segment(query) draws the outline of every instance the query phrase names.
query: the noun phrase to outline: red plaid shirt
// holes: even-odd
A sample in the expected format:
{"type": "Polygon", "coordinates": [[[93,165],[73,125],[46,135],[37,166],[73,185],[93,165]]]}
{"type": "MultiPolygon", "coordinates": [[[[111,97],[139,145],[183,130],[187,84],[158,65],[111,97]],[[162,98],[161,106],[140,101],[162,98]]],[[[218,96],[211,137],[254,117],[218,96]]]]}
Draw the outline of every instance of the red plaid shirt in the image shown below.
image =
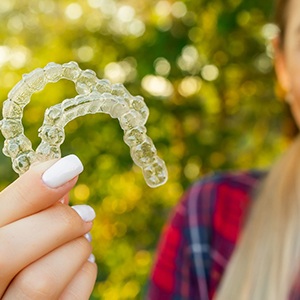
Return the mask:
{"type": "Polygon", "coordinates": [[[196,183],[190,188],[176,208],[172,217],[165,229],[158,248],[157,257],[151,277],[148,295],[148,299],[155,300],[181,300],[185,299],[200,300],[207,300],[212,298],[218,286],[223,273],[229,260],[244,222],[255,188],[260,181],[264,173],[260,172],[246,172],[242,173],[236,173],[218,174],[204,179],[196,183]]]}

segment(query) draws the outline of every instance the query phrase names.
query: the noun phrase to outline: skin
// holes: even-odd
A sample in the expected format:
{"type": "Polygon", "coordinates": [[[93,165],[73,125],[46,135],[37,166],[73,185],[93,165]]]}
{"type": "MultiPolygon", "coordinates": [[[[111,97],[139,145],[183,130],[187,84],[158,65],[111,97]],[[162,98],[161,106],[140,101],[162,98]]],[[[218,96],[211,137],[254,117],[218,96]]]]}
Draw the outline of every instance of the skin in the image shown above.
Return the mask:
{"type": "Polygon", "coordinates": [[[275,68],[279,82],[285,91],[286,93],[286,99],[291,107],[292,113],[299,128],[300,128],[300,1],[296,0],[290,0],[289,2],[287,24],[284,41],[280,41],[278,37],[274,42],[275,56],[275,68]]]}
{"type": "Polygon", "coordinates": [[[0,193],[0,298],[5,300],[54,299],[66,300],[70,299],[89,299],[95,282],[97,271],[96,264],[87,260],[92,251],[90,243],[82,236],[91,230],[93,222],[84,222],[76,212],[66,203],[61,203],[60,199],[66,199],[69,192],[76,183],[77,177],[62,186],[54,189],[49,188],[43,182],[40,176],[56,161],[49,161],[34,166],[0,193]]]}

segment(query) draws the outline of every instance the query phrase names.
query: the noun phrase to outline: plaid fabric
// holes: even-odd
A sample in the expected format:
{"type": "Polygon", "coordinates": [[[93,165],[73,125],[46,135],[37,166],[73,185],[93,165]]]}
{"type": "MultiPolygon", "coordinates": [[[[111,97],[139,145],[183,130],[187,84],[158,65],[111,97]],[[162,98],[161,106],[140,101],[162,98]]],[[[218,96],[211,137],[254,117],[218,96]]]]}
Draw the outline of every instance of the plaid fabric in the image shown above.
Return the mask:
{"type": "Polygon", "coordinates": [[[152,273],[148,293],[148,299],[155,300],[181,300],[185,299],[198,300],[205,300],[212,299],[231,255],[243,224],[247,209],[251,201],[251,196],[264,174],[263,172],[252,172],[217,174],[195,183],[187,192],[175,210],[170,221],[165,228],[159,244],[156,261],[152,273]]]}

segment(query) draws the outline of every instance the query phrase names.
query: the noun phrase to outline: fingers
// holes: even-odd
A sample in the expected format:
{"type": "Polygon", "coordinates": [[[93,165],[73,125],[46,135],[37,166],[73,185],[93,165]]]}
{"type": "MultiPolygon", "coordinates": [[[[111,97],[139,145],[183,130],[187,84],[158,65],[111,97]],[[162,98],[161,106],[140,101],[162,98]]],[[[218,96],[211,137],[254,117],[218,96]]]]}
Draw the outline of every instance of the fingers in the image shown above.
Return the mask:
{"type": "Polygon", "coordinates": [[[12,282],[4,295],[3,299],[7,299],[38,300],[58,299],[62,293],[68,297],[74,292],[80,293],[75,297],[67,299],[88,299],[87,295],[89,295],[94,284],[96,275],[96,271],[95,264],[87,263],[88,258],[91,252],[91,245],[84,237],[80,237],[54,250],[46,256],[35,262],[19,273],[12,282]]]}
{"type": "Polygon", "coordinates": [[[83,167],[79,159],[74,154],[58,160],[45,162],[34,166],[8,187],[0,193],[0,297],[7,299],[57,299],[60,293],[70,295],[74,289],[74,281],[77,285],[80,281],[83,288],[80,294],[88,299],[95,281],[96,268],[94,264],[85,262],[91,250],[87,240],[81,237],[91,230],[93,220],[95,216],[93,209],[88,206],[76,206],[71,208],[67,205],[69,201],[68,194],[76,182],[78,174],[82,172],[83,167]],[[50,290],[45,289],[49,281],[53,283],[50,290]],[[57,274],[60,284],[53,284],[57,274]],[[52,276],[53,280],[45,280],[48,276],[52,276]],[[40,295],[35,298],[35,292],[40,295]],[[30,278],[36,279],[35,283],[30,278]],[[33,296],[29,296],[32,290],[33,296]]]}
{"type": "Polygon", "coordinates": [[[59,298],[59,300],[88,300],[93,290],[94,285],[96,280],[97,272],[97,266],[94,262],[87,261],[82,267],[67,287],[59,298]]]}
{"type": "Polygon", "coordinates": [[[85,205],[75,206],[72,208],[67,205],[64,205],[59,202],[49,208],[40,212],[7,225],[0,229],[0,298],[13,277],[21,270],[30,264],[48,253],[70,241],[83,235],[91,230],[92,225],[91,221],[95,218],[95,214],[92,208],[85,205]]]}
{"type": "Polygon", "coordinates": [[[48,161],[34,166],[4,190],[0,194],[0,227],[40,211],[50,206],[64,197],[75,184],[77,179],[76,176],[83,171],[83,167],[79,159],[74,155],[69,155],[57,161],[57,160],[48,161]]]}

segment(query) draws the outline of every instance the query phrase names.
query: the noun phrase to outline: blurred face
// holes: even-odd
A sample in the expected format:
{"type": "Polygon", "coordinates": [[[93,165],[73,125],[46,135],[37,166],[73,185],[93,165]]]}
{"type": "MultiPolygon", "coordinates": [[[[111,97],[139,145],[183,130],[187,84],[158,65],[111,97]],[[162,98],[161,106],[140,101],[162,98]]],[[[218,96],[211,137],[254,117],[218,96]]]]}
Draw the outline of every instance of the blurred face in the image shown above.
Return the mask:
{"type": "Polygon", "coordinates": [[[300,0],[285,0],[289,2],[288,13],[286,30],[284,43],[281,48],[278,43],[275,46],[275,65],[277,73],[278,79],[283,87],[287,93],[287,101],[290,103],[292,112],[297,123],[300,129],[300,0]]]}

